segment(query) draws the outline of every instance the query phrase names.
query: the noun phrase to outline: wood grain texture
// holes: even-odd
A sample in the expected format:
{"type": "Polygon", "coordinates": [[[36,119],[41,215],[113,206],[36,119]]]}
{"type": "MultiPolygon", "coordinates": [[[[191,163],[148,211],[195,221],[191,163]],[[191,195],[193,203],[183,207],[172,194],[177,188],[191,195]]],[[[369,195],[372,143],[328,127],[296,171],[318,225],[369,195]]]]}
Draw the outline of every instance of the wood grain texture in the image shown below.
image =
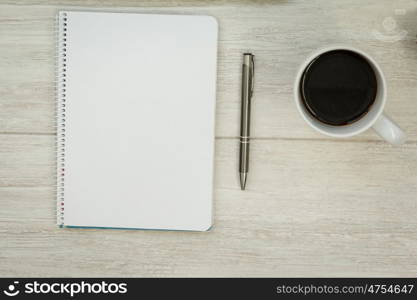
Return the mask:
{"type": "MultiPolygon", "coordinates": [[[[413,1],[389,1],[371,0],[365,7],[360,0],[351,0],[342,5],[333,1],[298,1],[245,5],[240,5],[237,13],[235,4],[212,6],[188,6],[162,8],[158,7],[121,7],[87,8],[120,11],[208,14],[217,17],[220,25],[217,106],[217,136],[236,137],[238,133],[241,52],[252,51],[256,56],[256,78],[252,133],[254,137],[317,138],[322,137],[305,125],[295,109],[292,94],[294,77],[299,65],[312,50],[331,44],[346,44],[356,46],[370,53],[381,65],[387,76],[389,99],[386,111],[403,126],[413,141],[417,140],[417,126],[415,98],[415,87],[417,83],[417,48],[416,44],[417,22],[417,3],[413,1]],[[394,16],[397,20],[399,29],[409,32],[404,40],[393,43],[376,40],[373,31],[378,30],[384,34],[383,22],[385,18],[394,16]],[[394,15],[397,8],[404,9],[405,15],[394,15]]],[[[54,19],[57,8],[69,8],[65,6],[26,6],[2,5],[0,10],[1,40],[0,67],[7,71],[0,74],[0,96],[2,100],[0,114],[0,132],[30,132],[53,133],[54,95],[54,19]]],[[[378,140],[377,136],[371,130],[357,138],[361,140],[378,140]]],[[[68,1],[72,5],[78,1],[68,1]]]]}
{"type": "Polygon", "coordinates": [[[277,1],[223,0],[143,1],[117,0],[28,0],[18,1],[4,0],[0,7],[0,276],[316,276],[415,276],[417,272],[417,129],[416,109],[417,63],[417,2],[412,0],[277,1]],[[215,225],[212,231],[205,233],[142,231],[58,229],[55,224],[54,97],[54,18],[58,9],[81,9],[80,5],[96,10],[205,14],[216,16],[220,26],[218,71],[216,169],[215,178],[215,225]],[[372,131],[350,140],[333,140],[313,132],[297,115],[292,96],[293,78],[300,62],[313,50],[336,42],[356,46],[373,55],[385,71],[389,87],[388,113],[409,133],[410,140],[403,146],[397,149],[380,141],[372,131]],[[255,101],[253,106],[251,164],[247,191],[240,192],[237,175],[237,147],[241,54],[251,50],[256,56],[256,80],[255,101]],[[403,40],[393,43],[376,40],[374,29],[386,34],[383,24],[387,17],[393,17],[399,29],[409,32],[403,40]]]}
{"type": "Polygon", "coordinates": [[[0,141],[3,149],[0,158],[2,163],[9,161],[8,168],[0,173],[0,197],[2,206],[0,216],[0,275],[5,276],[262,276],[412,276],[417,273],[417,204],[415,200],[417,176],[416,143],[410,143],[398,150],[383,143],[357,142],[308,141],[308,152],[305,140],[255,140],[252,149],[252,165],[247,191],[240,192],[236,172],[237,141],[232,139],[218,139],[216,145],[215,218],[213,231],[205,233],[61,229],[54,225],[55,217],[53,150],[54,136],[3,136],[0,141]]]}

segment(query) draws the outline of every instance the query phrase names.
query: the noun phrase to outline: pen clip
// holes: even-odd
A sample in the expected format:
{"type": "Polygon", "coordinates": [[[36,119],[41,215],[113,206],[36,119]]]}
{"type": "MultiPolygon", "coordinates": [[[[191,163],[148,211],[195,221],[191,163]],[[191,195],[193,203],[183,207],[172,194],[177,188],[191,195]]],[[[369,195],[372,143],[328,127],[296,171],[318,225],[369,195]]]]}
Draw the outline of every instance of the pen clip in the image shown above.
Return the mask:
{"type": "Polygon", "coordinates": [[[255,69],[254,59],[254,55],[251,55],[251,73],[250,71],[251,77],[250,76],[251,84],[251,97],[253,96],[254,86],[255,69]]]}

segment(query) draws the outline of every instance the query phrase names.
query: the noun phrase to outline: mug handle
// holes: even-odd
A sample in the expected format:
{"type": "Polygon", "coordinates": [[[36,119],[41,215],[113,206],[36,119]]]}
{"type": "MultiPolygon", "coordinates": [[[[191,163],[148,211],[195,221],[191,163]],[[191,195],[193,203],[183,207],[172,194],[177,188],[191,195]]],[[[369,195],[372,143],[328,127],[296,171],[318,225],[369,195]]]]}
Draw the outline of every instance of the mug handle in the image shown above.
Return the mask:
{"type": "Polygon", "coordinates": [[[403,144],[406,140],[407,137],[405,132],[391,119],[386,115],[385,114],[381,114],[373,126],[373,128],[379,136],[386,140],[388,142],[393,145],[399,145],[403,144]]]}

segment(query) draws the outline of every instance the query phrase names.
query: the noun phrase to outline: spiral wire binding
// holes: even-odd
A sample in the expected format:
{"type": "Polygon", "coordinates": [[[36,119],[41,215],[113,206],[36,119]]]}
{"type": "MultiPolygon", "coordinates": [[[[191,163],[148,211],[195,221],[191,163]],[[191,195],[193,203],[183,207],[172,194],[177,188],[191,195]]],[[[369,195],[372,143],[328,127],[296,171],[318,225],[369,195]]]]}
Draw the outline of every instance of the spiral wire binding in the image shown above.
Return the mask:
{"type": "Polygon", "coordinates": [[[65,176],[65,144],[66,140],[65,127],[66,103],[66,94],[67,80],[66,76],[67,68],[67,53],[66,55],[67,37],[68,13],[62,11],[58,13],[57,20],[57,59],[56,72],[57,70],[56,79],[56,125],[57,141],[56,140],[57,165],[57,225],[64,226],[64,208],[65,176]]]}

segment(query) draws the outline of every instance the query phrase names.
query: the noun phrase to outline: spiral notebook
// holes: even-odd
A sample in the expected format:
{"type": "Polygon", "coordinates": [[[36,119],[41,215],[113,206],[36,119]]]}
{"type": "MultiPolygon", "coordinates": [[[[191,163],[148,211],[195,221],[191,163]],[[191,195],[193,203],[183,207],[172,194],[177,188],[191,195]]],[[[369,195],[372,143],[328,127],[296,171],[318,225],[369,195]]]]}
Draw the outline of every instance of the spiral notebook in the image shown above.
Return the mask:
{"type": "Polygon", "coordinates": [[[59,11],[58,16],[57,133],[57,180],[58,224],[62,227],[82,227],[187,230],[204,231],[212,227],[213,172],[217,48],[217,23],[213,17],[205,16],[59,11]]]}

